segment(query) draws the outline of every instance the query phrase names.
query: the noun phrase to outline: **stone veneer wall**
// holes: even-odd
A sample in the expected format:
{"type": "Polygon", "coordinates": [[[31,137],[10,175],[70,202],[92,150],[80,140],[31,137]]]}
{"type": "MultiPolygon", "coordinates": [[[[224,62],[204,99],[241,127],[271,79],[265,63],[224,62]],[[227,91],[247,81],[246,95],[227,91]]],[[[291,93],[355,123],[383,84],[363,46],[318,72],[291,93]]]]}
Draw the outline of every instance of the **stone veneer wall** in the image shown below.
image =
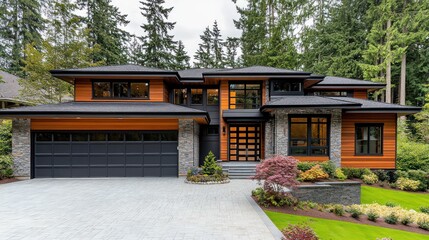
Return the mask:
{"type": "Polygon", "coordinates": [[[339,167],[341,164],[341,134],[342,114],[340,109],[292,109],[277,109],[272,112],[275,118],[266,123],[265,132],[266,153],[265,158],[269,157],[274,154],[288,156],[288,114],[327,114],[331,115],[330,130],[330,159],[339,167]],[[272,147],[273,135],[274,134],[275,143],[272,147]]]}
{"type": "Polygon", "coordinates": [[[14,119],[12,122],[12,151],[14,176],[18,178],[30,178],[31,174],[31,142],[30,119],[14,119]]]}
{"type": "Polygon", "coordinates": [[[198,166],[199,159],[199,127],[198,123],[191,119],[179,119],[179,128],[178,145],[179,151],[178,149],[179,159],[179,175],[185,175],[190,168],[194,166],[198,166]]]}
{"type": "Polygon", "coordinates": [[[357,204],[361,204],[361,184],[358,182],[317,182],[313,185],[302,185],[300,186],[292,192],[292,195],[302,201],[310,201],[324,204],[328,204],[330,203],[348,205],[357,204]]]}

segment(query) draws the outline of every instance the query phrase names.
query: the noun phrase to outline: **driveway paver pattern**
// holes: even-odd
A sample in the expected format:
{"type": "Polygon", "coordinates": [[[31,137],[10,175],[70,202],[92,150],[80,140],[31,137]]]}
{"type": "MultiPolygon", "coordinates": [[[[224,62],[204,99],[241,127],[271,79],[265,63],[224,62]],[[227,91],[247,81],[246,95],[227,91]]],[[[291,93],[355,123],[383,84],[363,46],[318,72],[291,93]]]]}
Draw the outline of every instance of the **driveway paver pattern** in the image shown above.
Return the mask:
{"type": "Polygon", "coordinates": [[[231,180],[230,184],[214,185],[201,185],[185,184],[183,178],[111,178],[107,179],[36,179],[0,185],[0,239],[30,239],[34,240],[43,239],[101,239],[105,240],[116,239],[252,239],[275,239],[255,208],[249,201],[250,191],[256,187],[255,181],[245,180],[231,180]]]}

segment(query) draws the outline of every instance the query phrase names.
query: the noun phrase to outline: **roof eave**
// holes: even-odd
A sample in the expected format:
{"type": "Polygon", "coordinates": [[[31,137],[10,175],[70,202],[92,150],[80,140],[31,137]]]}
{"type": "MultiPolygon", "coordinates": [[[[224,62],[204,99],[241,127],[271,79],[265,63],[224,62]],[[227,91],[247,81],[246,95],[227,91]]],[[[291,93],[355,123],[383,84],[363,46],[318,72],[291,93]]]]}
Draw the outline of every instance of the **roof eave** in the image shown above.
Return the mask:
{"type": "Polygon", "coordinates": [[[333,104],[331,105],[269,105],[265,105],[260,108],[260,111],[264,111],[265,109],[269,109],[288,108],[317,108],[332,109],[336,109],[355,108],[360,108],[361,106],[361,104],[346,104],[348,105],[340,104],[333,104]]]}

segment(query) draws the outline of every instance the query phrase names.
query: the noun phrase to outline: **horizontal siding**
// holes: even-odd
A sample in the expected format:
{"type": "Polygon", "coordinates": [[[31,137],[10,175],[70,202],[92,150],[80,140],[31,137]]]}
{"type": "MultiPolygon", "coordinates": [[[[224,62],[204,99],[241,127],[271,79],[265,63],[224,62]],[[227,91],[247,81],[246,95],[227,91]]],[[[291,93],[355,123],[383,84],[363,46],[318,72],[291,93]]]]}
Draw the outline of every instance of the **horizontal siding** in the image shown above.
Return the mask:
{"type": "Polygon", "coordinates": [[[343,167],[373,168],[388,169],[395,168],[396,154],[396,123],[397,119],[396,114],[343,114],[342,127],[342,151],[341,162],[343,167]],[[383,156],[355,156],[355,123],[383,123],[383,156]]]}
{"type": "Polygon", "coordinates": [[[178,119],[113,119],[109,118],[103,119],[97,119],[91,118],[93,119],[31,119],[31,130],[178,130],[178,119]]]}
{"type": "Polygon", "coordinates": [[[299,161],[303,161],[318,162],[322,162],[330,160],[328,156],[292,156],[295,158],[299,160],[299,161]]]}
{"type": "Polygon", "coordinates": [[[365,99],[367,99],[367,90],[354,90],[353,95],[354,98],[365,99]]]}
{"type": "Polygon", "coordinates": [[[164,82],[160,79],[150,80],[149,87],[149,100],[137,100],[129,99],[131,100],[111,99],[92,99],[92,83],[90,79],[76,79],[75,84],[75,101],[96,101],[100,102],[107,101],[127,101],[150,102],[162,102],[169,99],[166,98],[166,89],[164,86],[164,82]]]}
{"type": "Polygon", "coordinates": [[[228,129],[227,124],[224,120],[222,114],[223,114],[223,110],[225,110],[229,109],[229,96],[228,81],[221,81],[220,84],[220,96],[219,94],[220,100],[220,131],[221,129],[220,136],[220,159],[224,161],[228,161],[228,143],[228,132],[227,132],[224,135],[223,132],[224,127],[226,131],[228,131],[228,129]]]}

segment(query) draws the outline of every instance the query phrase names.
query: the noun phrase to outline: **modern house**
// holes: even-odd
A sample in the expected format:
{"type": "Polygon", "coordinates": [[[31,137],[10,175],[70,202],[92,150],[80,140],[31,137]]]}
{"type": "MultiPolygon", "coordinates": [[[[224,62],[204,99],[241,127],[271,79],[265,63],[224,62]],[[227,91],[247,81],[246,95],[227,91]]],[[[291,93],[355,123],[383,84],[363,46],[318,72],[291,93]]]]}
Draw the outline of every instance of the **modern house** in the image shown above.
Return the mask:
{"type": "Polygon", "coordinates": [[[18,81],[19,77],[16,76],[3,71],[0,71],[0,109],[11,108],[32,105],[32,104],[28,102],[21,99],[20,100],[19,92],[21,88],[18,81]]]}
{"type": "Polygon", "coordinates": [[[180,71],[170,71],[133,65],[119,65],[76,69],[52,70],[52,75],[75,86],[74,102],[1,110],[0,117],[13,118],[13,151],[16,176],[38,178],[61,177],[113,177],[176,176],[185,174],[190,167],[199,165],[208,151],[213,151],[219,160],[250,162],[259,161],[275,154],[294,156],[300,160],[317,161],[332,160],[337,166],[395,169],[397,120],[398,116],[419,112],[418,107],[396,105],[367,100],[368,92],[384,88],[384,84],[344,78],[317,75],[307,72],[257,66],[235,69],[192,69],[180,71]]]}

